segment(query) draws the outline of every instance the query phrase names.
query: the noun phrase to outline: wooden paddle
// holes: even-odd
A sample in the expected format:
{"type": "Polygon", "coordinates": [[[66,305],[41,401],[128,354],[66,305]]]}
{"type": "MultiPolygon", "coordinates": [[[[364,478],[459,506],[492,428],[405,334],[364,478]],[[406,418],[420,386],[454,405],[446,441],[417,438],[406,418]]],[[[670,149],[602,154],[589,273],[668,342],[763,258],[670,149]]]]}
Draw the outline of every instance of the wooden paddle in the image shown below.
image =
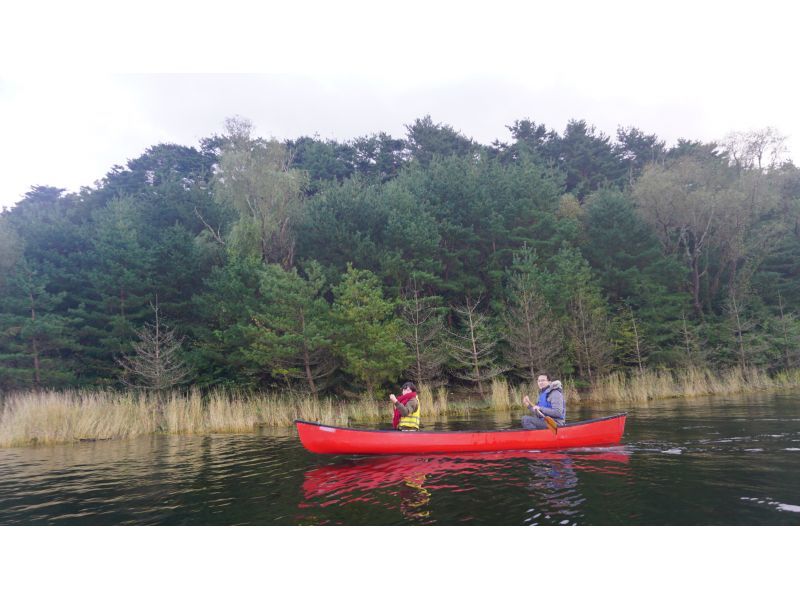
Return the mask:
{"type": "MultiPolygon", "coordinates": [[[[558,425],[552,417],[542,414],[543,417],[548,428],[552,430],[554,434],[557,434],[558,425]]],[[[527,402],[523,403],[528,407],[532,404],[530,402],[527,394],[524,399],[527,402]]]]}
{"type": "Polygon", "coordinates": [[[558,425],[552,417],[544,415],[544,419],[546,424],[547,424],[548,428],[552,430],[554,434],[557,434],[558,426],[558,425]]]}

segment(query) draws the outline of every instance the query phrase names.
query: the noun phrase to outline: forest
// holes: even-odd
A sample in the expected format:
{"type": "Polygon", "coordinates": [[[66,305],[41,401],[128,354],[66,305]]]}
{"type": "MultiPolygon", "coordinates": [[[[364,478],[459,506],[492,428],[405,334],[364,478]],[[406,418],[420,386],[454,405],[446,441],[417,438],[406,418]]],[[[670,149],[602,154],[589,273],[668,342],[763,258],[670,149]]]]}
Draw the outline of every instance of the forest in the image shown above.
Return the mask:
{"type": "Polygon", "coordinates": [[[256,138],[252,122],[238,116],[227,120],[224,134],[203,138],[196,147],[158,144],[76,192],[39,184],[0,216],[0,390],[96,388],[301,390],[315,396],[372,396],[407,379],[433,386],[450,384],[484,395],[492,379],[532,380],[541,370],[588,387],[612,372],[674,371],[697,365],[719,370],[737,367],[772,372],[800,367],[800,171],[786,156],[783,137],[771,128],[733,133],[715,143],[681,139],[673,146],[634,127],[619,127],[613,138],[582,120],[571,120],[562,133],[525,118],[507,126],[511,140],[484,145],[427,115],[407,125],[404,139],[379,132],[343,142],[310,136],[284,140],[256,138]]]}

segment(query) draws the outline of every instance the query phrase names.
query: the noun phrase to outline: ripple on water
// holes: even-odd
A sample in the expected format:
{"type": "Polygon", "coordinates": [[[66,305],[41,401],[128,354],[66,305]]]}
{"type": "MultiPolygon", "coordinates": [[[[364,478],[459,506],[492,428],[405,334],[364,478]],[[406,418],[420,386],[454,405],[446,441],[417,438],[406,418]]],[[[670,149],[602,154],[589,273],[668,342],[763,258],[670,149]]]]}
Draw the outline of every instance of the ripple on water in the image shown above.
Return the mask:
{"type": "MultiPolygon", "coordinates": [[[[724,403],[666,409],[660,401],[657,418],[648,418],[646,409],[633,408],[622,447],[508,454],[365,457],[320,456],[305,452],[295,436],[283,434],[218,435],[190,437],[166,436],[48,448],[0,450],[0,525],[43,523],[102,525],[136,524],[387,525],[424,524],[533,525],[766,524],[800,524],[795,459],[782,451],[800,451],[800,434],[790,418],[741,418],[752,408],[751,401],[733,402],[726,399],[724,403]],[[730,417],[731,405],[740,406],[735,417],[730,417]]],[[[488,429],[497,422],[456,422],[458,429],[488,429]]],[[[800,411],[800,401],[783,404],[781,414],[796,416],[800,411]]]]}
{"type": "Polygon", "coordinates": [[[800,506],[780,502],[768,497],[763,498],[749,497],[741,497],[741,500],[755,503],[761,505],[765,505],[773,508],[779,511],[787,512],[800,513],[800,506]]]}

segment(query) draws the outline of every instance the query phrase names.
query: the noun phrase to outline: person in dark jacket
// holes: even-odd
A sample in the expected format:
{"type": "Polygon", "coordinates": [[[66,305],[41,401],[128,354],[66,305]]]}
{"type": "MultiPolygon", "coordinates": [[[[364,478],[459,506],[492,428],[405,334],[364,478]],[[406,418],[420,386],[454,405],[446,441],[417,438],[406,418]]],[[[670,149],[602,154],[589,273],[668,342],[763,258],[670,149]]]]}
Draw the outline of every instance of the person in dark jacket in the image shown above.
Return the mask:
{"type": "Polygon", "coordinates": [[[557,380],[551,382],[548,373],[540,373],[537,379],[537,383],[540,392],[537,404],[533,405],[527,395],[523,398],[523,403],[532,414],[522,417],[522,426],[526,429],[546,429],[547,425],[544,418],[548,416],[553,418],[557,424],[564,425],[566,417],[566,407],[562,384],[557,380]]]}

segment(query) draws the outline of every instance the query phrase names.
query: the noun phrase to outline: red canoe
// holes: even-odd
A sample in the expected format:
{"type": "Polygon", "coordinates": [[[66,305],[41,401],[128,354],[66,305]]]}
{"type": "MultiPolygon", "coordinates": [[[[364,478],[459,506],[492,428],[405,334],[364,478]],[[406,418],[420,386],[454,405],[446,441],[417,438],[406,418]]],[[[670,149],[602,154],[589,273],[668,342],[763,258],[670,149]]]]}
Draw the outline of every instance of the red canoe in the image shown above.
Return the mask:
{"type": "Polygon", "coordinates": [[[381,454],[478,452],[518,450],[549,450],[618,444],[623,434],[627,413],[616,415],[559,426],[555,433],[549,429],[537,430],[463,431],[433,431],[403,432],[391,430],[363,430],[331,426],[295,419],[301,442],[311,452],[325,454],[381,454]]]}

